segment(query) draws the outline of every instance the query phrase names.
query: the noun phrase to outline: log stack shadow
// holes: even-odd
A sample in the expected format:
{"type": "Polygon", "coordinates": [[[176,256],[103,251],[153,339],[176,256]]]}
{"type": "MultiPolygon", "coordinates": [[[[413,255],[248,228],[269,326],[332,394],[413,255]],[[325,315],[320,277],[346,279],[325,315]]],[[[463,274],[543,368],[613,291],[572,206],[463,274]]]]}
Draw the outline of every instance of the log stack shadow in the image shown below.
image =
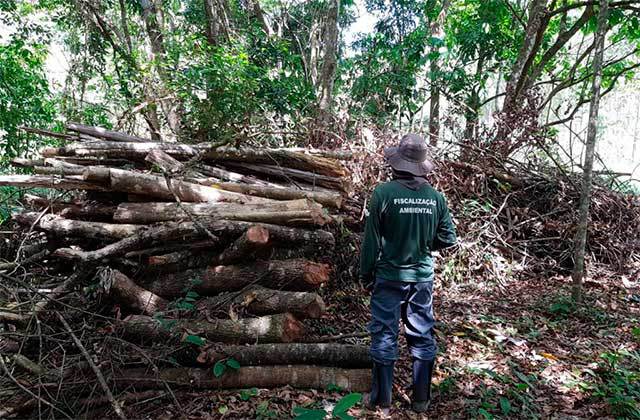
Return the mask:
{"type": "MultiPolygon", "coordinates": [[[[14,159],[15,166],[31,169],[32,174],[0,176],[0,185],[70,191],[66,196],[30,193],[24,197],[25,209],[12,217],[28,231],[39,231],[53,245],[48,259],[59,262],[71,272],[81,269],[93,273],[104,296],[119,307],[123,316],[114,325],[113,334],[153,353],[178,347],[187,348],[176,366],[151,371],[149,365],[119,370],[110,379],[114,387],[161,388],[170,385],[200,388],[234,388],[290,386],[324,388],[333,384],[355,392],[369,389],[369,356],[363,346],[312,343],[303,320],[323,317],[327,308],[319,290],[331,280],[333,267],[327,257],[336,242],[329,228],[347,216],[340,212],[351,188],[347,171],[340,160],[349,159],[350,153],[300,149],[257,149],[151,142],[123,133],[69,123],[65,145],[41,149],[41,159],[14,159]],[[211,366],[225,360],[238,361],[240,369],[218,377],[213,374],[211,366]]],[[[67,283],[64,291],[80,285],[67,283]]]]}

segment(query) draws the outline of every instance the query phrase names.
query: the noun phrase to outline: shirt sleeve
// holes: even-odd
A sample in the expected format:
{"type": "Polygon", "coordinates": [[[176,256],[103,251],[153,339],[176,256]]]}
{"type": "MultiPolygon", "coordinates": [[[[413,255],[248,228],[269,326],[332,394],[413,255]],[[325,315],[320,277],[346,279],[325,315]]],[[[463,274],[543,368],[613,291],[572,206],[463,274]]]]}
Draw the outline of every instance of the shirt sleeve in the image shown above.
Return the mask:
{"type": "Polygon", "coordinates": [[[381,247],[380,225],[381,219],[381,202],[377,188],[373,193],[369,204],[368,215],[366,220],[364,238],[361,249],[360,262],[360,274],[363,279],[370,281],[375,274],[375,268],[381,247]]]}
{"type": "Polygon", "coordinates": [[[438,250],[450,247],[456,244],[457,240],[455,228],[451,218],[450,212],[445,199],[441,196],[442,208],[439,219],[433,246],[433,250],[438,250]]]}

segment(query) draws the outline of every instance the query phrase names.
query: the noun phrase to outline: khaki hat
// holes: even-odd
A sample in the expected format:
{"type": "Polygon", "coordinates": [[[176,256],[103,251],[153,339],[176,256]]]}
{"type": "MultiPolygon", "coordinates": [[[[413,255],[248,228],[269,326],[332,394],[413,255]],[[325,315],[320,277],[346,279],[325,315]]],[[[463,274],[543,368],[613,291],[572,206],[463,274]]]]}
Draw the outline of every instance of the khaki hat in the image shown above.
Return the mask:
{"type": "Polygon", "coordinates": [[[416,176],[424,176],[434,170],[434,164],[428,158],[428,147],[424,138],[418,134],[410,133],[402,137],[399,146],[395,147],[389,147],[384,149],[384,154],[387,161],[391,167],[397,171],[406,172],[416,176]]]}

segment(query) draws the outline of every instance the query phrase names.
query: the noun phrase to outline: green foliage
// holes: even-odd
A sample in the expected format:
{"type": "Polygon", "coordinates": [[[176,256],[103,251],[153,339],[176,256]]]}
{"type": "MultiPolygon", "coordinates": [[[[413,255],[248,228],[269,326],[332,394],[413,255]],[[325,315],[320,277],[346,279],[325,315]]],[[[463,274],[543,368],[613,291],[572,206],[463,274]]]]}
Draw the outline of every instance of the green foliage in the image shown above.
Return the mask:
{"type": "Polygon", "coordinates": [[[597,371],[585,370],[594,382],[581,383],[584,389],[591,391],[594,396],[602,399],[608,404],[612,415],[618,418],[640,418],[640,354],[636,351],[618,350],[620,351],[601,353],[597,371]]]}
{"type": "Polygon", "coordinates": [[[238,370],[241,367],[238,361],[232,358],[220,360],[214,364],[213,371],[215,377],[221,377],[227,370],[229,368],[234,371],[238,370]]]}
{"type": "Polygon", "coordinates": [[[247,401],[251,399],[251,398],[259,395],[259,392],[257,388],[250,388],[252,389],[242,390],[240,392],[240,399],[243,401],[247,401]]]}
{"type": "Polygon", "coordinates": [[[34,136],[20,131],[19,127],[24,125],[31,126],[46,126],[52,123],[55,113],[55,107],[50,95],[48,83],[43,70],[47,52],[45,46],[13,37],[7,42],[0,41],[0,168],[6,166],[11,158],[28,155],[33,152],[40,144],[34,136]]]}
{"type": "MultiPolygon", "coordinates": [[[[335,418],[343,420],[354,418],[348,414],[348,410],[357,405],[362,399],[362,394],[358,393],[350,393],[340,399],[336,404],[331,413],[331,418],[335,418]]],[[[320,409],[314,409],[302,407],[295,407],[293,411],[296,420],[321,420],[326,418],[329,414],[326,410],[320,409]]]]}

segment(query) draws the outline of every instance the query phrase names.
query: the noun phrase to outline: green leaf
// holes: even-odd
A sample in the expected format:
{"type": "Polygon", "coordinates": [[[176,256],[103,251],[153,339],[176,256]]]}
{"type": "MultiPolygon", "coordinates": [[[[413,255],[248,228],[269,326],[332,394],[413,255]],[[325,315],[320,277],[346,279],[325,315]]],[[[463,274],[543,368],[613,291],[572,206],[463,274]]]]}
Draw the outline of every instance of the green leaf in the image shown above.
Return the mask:
{"type": "Polygon", "coordinates": [[[333,410],[333,415],[337,415],[340,413],[346,413],[350,408],[354,406],[362,400],[362,394],[358,393],[350,393],[342,398],[336,405],[333,410]]]}
{"type": "Polygon", "coordinates": [[[506,415],[508,415],[511,410],[511,405],[508,399],[503,397],[501,397],[499,403],[500,401],[500,406],[503,414],[506,415]]]}
{"type": "Polygon", "coordinates": [[[240,364],[236,359],[230,358],[226,361],[226,365],[231,368],[235,370],[237,370],[241,368],[240,364]]]}
{"type": "Polygon", "coordinates": [[[327,414],[326,410],[310,409],[300,407],[296,407],[292,410],[295,415],[294,418],[298,420],[322,420],[326,418],[327,414]]]}
{"type": "Polygon", "coordinates": [[[637,338],[640,338],[640,327],[636,327],[632,328],[632,335],[637,338]]]}
{"type": "Polygon", "coordinates": [[[257,396],[259,392],[257,388],[253,388],[249,389],[241,390],[240,394],[240,398],[242,401],[246,401],[250,399],[252,397],[257,396]]]}
{"type": "Polygon", "coordinates": [[[486,419],[493,419],[493,415],[491,414],[486,410],[482,408],[481,407],[478,411],[478,413],[484,417],[486,419]]]}
{"type": "Polygon", "coordinates": [[[339,413],[335,415],[335,416],[342,420],[353,420],[354,418],[354,417],[346,413],[339,413]]]}
{"type": "Polygon", "coordinates": [[[226,366],[224,362],[223,361],[219,361],[217,362],[216,362],[213,368],[213,372],[215,377],[221,377],[224,373],[226,369],[226,366]]]}
{"type": "Polygon", "coordinates": [[[196,335],[187,335],[184,340],[185,342],[193,344],[197,346],[202,346],[205,344],[205,340],[202,338],[196,335]]]}
{"type": "Polygon", "coordinates": [[[330,392],[339,392],[343,391],[343,388],[335,384],[331,383],[327,386],[327,391],[330,392]]]}
{"type": "Polygon", "coordinates": [[[218,408],[218,412],[222,415],[223,415],[228,411],[228,407],[225,405],[223,405],[218,408]]]}

